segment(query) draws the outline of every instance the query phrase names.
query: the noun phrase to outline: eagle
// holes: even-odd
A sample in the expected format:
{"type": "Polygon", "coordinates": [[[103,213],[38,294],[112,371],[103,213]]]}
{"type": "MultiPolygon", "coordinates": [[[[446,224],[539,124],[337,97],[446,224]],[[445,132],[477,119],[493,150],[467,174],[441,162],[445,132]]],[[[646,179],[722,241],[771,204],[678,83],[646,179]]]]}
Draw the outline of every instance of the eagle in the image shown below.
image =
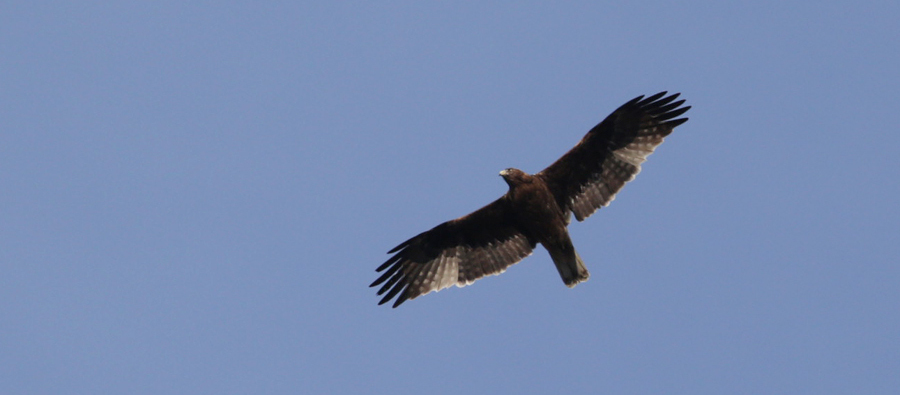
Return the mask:
{"type": "Polygon", "coordinates": [[[647,97],[639,96],[622,105],[589,131],[576,146],[544,170],[532,175],[516,168],[508,168],[498,173],[509,186],[508,192],[493,202],[467,215],[442,223],[403,242],[389,251],[392,256],[375,270],[381,275],[369,287],[381,286],[376,295],[384,295],[379,306],[397,297],[393,304],[395,308],[407,300],[452,286],[464,287],[483,277],[502,273],[510,266],[529,256],[539,242],[547,250],[564,284],[570,288],[589,279],[589,273],[570,238],[567,228],[573,214],[578,221],[583,221],[601,207],[607,206],[626,183],[634,179],[641,169],[641,165],[676,127],[689,119],[677,118],[690,109],[676,93],[668,96],[666,91],[647,97]]]}

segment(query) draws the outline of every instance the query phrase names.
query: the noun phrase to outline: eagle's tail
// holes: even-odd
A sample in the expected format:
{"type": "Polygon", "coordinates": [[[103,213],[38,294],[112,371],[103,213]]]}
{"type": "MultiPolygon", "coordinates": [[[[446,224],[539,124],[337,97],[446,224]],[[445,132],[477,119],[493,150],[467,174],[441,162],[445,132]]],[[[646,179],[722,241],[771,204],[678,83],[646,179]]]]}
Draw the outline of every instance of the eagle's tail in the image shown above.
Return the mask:
{"type": "Polygon", "coordinates": [[[571,288],[581,282],[587,281],[590,275],[584,263],[571,244],[569,248],[561,249],[548,249],[552,259],[562,279],[566,285],[571,288]]]}

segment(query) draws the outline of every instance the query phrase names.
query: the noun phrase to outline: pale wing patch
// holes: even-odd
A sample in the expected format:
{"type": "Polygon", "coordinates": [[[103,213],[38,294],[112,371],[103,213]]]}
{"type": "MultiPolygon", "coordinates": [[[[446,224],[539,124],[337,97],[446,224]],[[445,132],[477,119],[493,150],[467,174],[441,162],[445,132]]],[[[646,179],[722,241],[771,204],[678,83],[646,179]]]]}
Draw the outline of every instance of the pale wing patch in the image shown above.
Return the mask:
{"type": "MultiPolygon", "coordinates": [[[[406,292],[408,300],[420,296],[435,291],[439,291],[454,285],[461,287],[471,284],[476,280],[487,276],[501,274],[510,266],[531,254],[533,246],[524,235],[518,234],[502,242],[495,241],[480,247],[458,246],[446,249],[437,257],[430,261],[423,264],[418,264],[405,260],[401,262],[408,285],[406,292]]],[[[402,286],[403,280],[396,286],[402,286]]]]}
{"type": "Polygon", "coordinates": [[[655,134],[657,127],[646,130],[642,135],[635,138],[633,142],[624,147],[611,151],[601,166],[601,171],[587,183],[582,186],[581,191],[572,198],[570,203],[572,211],[578,221],[583,221],[601,207],[607,206],[614,200],[616,195],[626,183],[631,181],[641,172],[641,165],[647,158],[664,140],[664,135],[655,134]]]}

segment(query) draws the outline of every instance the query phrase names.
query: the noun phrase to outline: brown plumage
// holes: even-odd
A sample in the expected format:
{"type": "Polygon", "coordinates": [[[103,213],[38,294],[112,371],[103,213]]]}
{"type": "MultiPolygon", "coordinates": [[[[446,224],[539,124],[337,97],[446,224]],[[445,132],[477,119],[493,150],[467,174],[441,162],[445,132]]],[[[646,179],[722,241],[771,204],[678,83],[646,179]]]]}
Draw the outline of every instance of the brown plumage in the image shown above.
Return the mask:
{"type": "Polygon", "coordinates": [[[454,285],[465,286],[484,276],[498,274],[530,254],[538,242],[547,249],[564,283],[570,287],[587,280],[589,273],[574,247],[566,229],[572,212],[580,222],[612,201],[619,190],[639,173],[643,162],[675,127],[685,122],[687,118],[676,118],[686,112],[691,106],[681,107],[685,100],[675,101],[679,93],[665,97],[666,91],[646,98],[640,96],[624,104],[588,132],[576,146],[547,168],[533,176],[512,167],[499,172],[509,186],[509,191],[497,200],[470,214],[441,224],[406,241],[389,251],[393,256],[376,269],[382,275],[369,286],[382,285],[377,295],[385,295],[378,304],[384,304],[396,296],[393,308],[407,300],[454,285]]]}

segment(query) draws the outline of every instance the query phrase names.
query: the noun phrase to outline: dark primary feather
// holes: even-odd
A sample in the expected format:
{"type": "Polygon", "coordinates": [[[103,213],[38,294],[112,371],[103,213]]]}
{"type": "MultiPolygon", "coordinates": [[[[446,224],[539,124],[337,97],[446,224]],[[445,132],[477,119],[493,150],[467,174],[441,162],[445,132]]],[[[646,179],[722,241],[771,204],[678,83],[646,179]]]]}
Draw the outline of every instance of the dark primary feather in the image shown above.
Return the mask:
{"type": "Polygon", "coordinates": [[[552,191],[559,206],[574,213],[577,220],[582,221],[601,207],[609,204],[621,188],[639,173],[643,162],[675,127],[687,121],[687,118],[676,118],[689,110],[691,106],[681,107],[685,100],[674,101],[680,94],[675,94],[665,97],[665,91],[646,98],[640,96],[624,104],[589,131],[576,146],[554,163],[536,175],[543,178],[552,191]]]}
{"type": "Polygon", "coordinates": [[[484,276],[502,273],[508,267],[531,254],[537,243],[523,234],[515,227],[515,219],[506,199],[502,198],[466,216],[443,223],[402,243],[390,251],[394,255],[376,270],[382,274],[370,287],[381,285],[377,295],[386,294],[378,304],[384,304],[396,296],[395,307],[407,300],[454,285],[465,286],[484,276]]]}

